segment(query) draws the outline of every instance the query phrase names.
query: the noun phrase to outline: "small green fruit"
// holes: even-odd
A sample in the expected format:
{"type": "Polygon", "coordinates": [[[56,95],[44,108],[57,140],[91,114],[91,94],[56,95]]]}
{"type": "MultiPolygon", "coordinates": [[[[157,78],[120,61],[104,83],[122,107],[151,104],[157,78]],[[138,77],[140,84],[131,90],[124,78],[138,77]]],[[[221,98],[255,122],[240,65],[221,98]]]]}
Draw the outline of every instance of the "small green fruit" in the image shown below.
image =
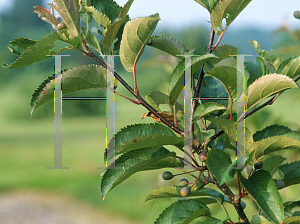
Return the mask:
{"type": "Polygon", "coordinates": [[[206,152],[203,152],[199,154],[199,160],[203,162],[206,161],[207,157],[207,156],[206,152]]]}
{"type": "Polygon", "coordinates": [[[280,180],[281,181],[277,181],[276,184],[277,188],[280,189],[284,188],[285,187],[285,183],[284,182],[280,180]]]}
{"type": "Polygon", "coordinates": [[[181,196],[185,196],[184,197],[189,195],[191,191],[191,187],[190,186],[186,186],[182,188],[180,192],[181,196]]]}
{"type": "Polygon", "coordinates": [[[184,178],[181,178],[179,181],[179,186],[184,187],[188,185],[188,180],[184,178]]]}
{"type": "Polygon", "coordinates": [[[263,166],[263,161],[261,160],[257,160],[254,164],[254,168],[257,169],[261,169],[263,166]]]}
{"type": "Polygon", "coordinates": [[[173,178],[174,176],[171,172],[167,171],[166,171],[162,173],[162,178],[165,180],[169,180],[173,178]]]}

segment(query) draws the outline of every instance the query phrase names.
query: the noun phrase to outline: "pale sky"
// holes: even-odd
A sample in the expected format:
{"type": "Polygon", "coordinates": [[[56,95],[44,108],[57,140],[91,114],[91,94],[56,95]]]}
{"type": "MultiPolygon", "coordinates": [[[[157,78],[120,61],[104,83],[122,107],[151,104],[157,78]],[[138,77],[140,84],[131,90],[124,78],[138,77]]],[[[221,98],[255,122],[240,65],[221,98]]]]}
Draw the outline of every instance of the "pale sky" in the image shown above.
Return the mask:
{"type": "MultiPolygon", "coordinates": [[[[132,5],[129,12],[130,17],[133,18],[140,16],[147,16],[159,12],[161,20],[159,23],[169,26],[183,26],[187,22],[204,23],[209,20],[209,15],[208,11],[195,1],[191,0],[135,0],[132,5]]],[[[285,18],[289,21],[291,26],[300,26],[300,20],[296,20],[293,16],[293,12],[296,10],[300,10],[300,0],[252,0],[249,4],[241,13],[231,25],[232,26],[245,26],[251,25],[261,27],[276,27],[282,24],[285,18]]],[[[117,4],[123,5],[128,1],[126,0],[116,0],[117,4]]]]}
{"type": "MultiPolygon", "coordinates": [[[[209,14],[203,7],[193,0],[135,0],[129,12],[130,18],[133,18],[142,16],[146,16],[159,12],[161,20],[158,25],[160,27],[167,26],[176,28],[185,26],[186,23],[192,23],[190,22],[205,24],[209,19],[209,14]]],[[[242,12],[231,25],[231,27],[238,27],[251,25],[263,28],[275,28],[283,24],[284,19],[288,21],[292,27],[300,27],[300,20],[295,20],[292,13],[296,10],[300,10],[300,0],[253,0],[242,12]]],[[[3,11],[9,10],[10,6],[13,1],[0,0],[0,13],[3,11]]],[[[126,0],[115,0],[118,4],[123,5],[128,1],[126,0]]],[[[52,0],[45,0],[42,2],[52,2],[52,0]]],[[[31,4],[29,0],[27,4],[31,4]]]]}

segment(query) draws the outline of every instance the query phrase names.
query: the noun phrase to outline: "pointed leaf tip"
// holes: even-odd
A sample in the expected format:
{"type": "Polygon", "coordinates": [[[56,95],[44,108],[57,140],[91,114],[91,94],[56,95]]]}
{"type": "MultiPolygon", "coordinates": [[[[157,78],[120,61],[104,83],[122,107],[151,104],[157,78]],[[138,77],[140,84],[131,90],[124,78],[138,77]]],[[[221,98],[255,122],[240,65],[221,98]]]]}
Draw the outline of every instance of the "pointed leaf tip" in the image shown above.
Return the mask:
{"type": "Polygon", "coordinates": [[[147,45],[148,41],[157,25],[159,18],[158,14],[147,17],[142,17],[136,18],[126,23],[123,33],[120,48],[120,55],[125,56],[120,58],[123,66],[128,72],[133,72],[135,66],[138,60],[143,52],[146,45],[147,45]]]}

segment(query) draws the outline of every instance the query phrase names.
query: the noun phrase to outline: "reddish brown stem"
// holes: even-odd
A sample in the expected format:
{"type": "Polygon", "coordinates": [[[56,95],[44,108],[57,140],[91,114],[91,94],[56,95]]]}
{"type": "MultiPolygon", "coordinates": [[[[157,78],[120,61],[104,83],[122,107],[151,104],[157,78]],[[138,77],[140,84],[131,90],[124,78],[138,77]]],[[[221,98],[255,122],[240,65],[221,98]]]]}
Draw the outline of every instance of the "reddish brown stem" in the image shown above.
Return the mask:
{"type": "Polygon", "coordinates": [[[146,101],[129,86],[118,74],[118,73],[113,70],[113,69],[109,67],[102,61],[91,51],[88,48],[84,39],[82,42],[82,44],[86,54],[87,55],[95,60],[103,67],[110,70],[110,71],[114,73],[115,78],[133,95],[137,98],[138,102],[142,105],[148,110],[153,113],[156,117],[160,118],[160,120],[174,131],[182,136],[184,136],[184,132],[177,127],[174,126],[163,117],[154,110],[146,101]]]}

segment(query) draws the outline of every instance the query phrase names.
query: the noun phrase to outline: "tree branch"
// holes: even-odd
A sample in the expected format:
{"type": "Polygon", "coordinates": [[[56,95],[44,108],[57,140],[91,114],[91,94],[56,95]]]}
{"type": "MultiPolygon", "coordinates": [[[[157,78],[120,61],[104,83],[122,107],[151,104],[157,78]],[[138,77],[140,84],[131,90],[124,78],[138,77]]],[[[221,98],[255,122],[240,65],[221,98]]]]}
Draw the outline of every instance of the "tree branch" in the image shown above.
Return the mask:
{"type": "MultiPolygon", "coordinates": [[[[284,89],[282,92],[278,93],[273,97],[269,100],[260,106],[254,109],[250,112],[245,114],[245,116],[240,117],[237,122],[239,123],[239,122],[243,120],[243,118],[247,118],[248,117],[254,113],[258,111],[268,105],[272,105],[277,98],[281,93],[285,91],[284,89]]],[[[213,140],[220,136],[220,135],[224,133],[224,131],[223,130],[210,137],[210,140],[209,138],[208,143],[213,140]]],[[[300,78],[300,74],[296,79],[292,80],[295,82],[297,82],[300,78]]]]}
{"type": "Polygon", "coordinates": [[[177,127],[174,126],[170,123],[153,109],[141,96],[137,93],[119,76],[117,72],[116,72],[111,68],[109,67],[102,61],[90,50],[88,48],[84,39],[82,42],[82,45],[85,51],[86,55],[87,55],[95,60],[103,67],[110,70],[110,71],[114,73],[115,78],[133,95],[137,98],[138,102],[142,105],[148,110],[153,113],[156,117],[160,118],[160,120],[174,131],[182,136],[184,136],[184,132],[177,127]]]}
{"type": "Polygon", "coordinates": [[[234,195],[233,193],[226,184],[221,185],[220,187],[218,183],[217,182],[217,187],[227,196],[235,208],[237,212],[239,217],[239,221],[238,223],[250,224],[250,223],[244,212],[244,211],[240,203],[240,198],[234,195]]]}

